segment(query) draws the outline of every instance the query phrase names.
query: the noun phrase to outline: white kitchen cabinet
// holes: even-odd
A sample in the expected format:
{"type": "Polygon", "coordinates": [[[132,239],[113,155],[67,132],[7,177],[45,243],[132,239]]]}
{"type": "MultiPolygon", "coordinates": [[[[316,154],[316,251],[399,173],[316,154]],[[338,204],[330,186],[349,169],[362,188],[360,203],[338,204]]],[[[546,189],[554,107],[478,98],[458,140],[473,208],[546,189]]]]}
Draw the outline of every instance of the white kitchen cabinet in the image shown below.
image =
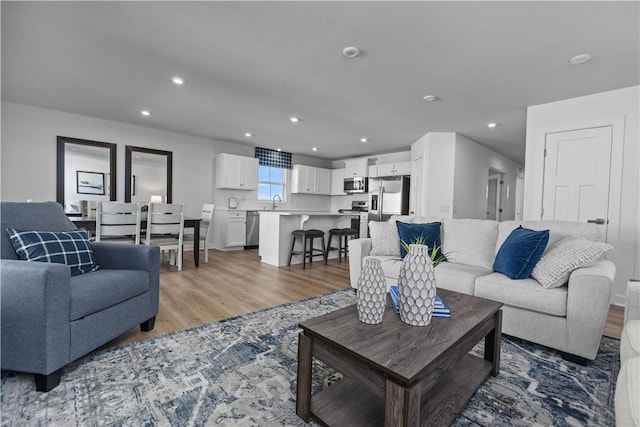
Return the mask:
{"type": "Polygon", "coordinates": [[[330,169],[320,168],[316,168],[316,194],[329,195],[331,194],[331,184],[332,174],[330,169]]]}
{"type": "Polygon", "coordinates": [[[315,194],[320,195],[329,195],[331,192],[331,170],[309,166],[301,165],[294,165],[292,173],[292,180],[291,193],[315,194]]]}
{"type": "Polygon", "coordinates": [[[377,169],[376,176],[381,177],[394,176],[407,175],[411,175],[411,162],[397,162],[399,163],[378,164],[377,169]]]}
{"type": "Polygon", "coordinates": [[[344,185],[345,171],[344,167],[339,169],[335,169],[331,170],[331,195],[345,195],[344,190],[344,185]]]}
{"type": "Polygon", "coordinates": [[[377,165],[370,165],[368,168],[368,177],[373,178],[375,178],[379,176],[378,173],[378,169],[377,165]]]}
{"type": "Polygon", "coordinates": [[[369,172],[368,158],[363,158],[361,159],[349,159],[345,160],[345,178],[360,177],[367,177],[369,172]]]}
{"type": "Polygon", "coordinates": [[[223,153],[216,155],[216,188],[223,189],[252,190],[257,190],[257,181],[258,159],[254,158],[223,153]]]}
{"type": "Polygon", "coordinates": [[[233,250],[238,250],[243,249],[246,241],[246,211],[222,208],[221,209],[215,208],[213,223],[214,227],[213,232],[213,248],[224,251],[233,250]]]}
{"type": "Polygon", "coordinates": [[[228,211],[227,214],[226,237],[226,247],[244,246],[246,242],[246,211],[228,211]]]}

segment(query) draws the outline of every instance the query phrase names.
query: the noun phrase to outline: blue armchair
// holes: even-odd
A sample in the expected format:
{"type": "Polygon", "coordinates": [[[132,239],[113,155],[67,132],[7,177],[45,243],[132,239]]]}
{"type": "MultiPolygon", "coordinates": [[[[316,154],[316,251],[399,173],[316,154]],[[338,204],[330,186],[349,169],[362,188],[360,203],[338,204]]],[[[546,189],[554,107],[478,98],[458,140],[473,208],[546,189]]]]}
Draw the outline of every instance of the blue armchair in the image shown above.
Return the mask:
{"type": "Polygon", "coordinates": [[[91,243],[95,262],[102,268],[94,272],[72,276],[68,265],[20,260],[6,231],[9,227],[19,230],[51,231],[55,232],[75,230],[75,226],[65,215],[60,204],[53,202],[36,203],[0,202],[0,227],[1,367],[6,370],[34,373],[37,391],[49,391],[59,384],[64,366],[138,325],[144,331],[152,330],[159,307],[159,276],[160,257],[159,248],[127,244],[91,243]]]}

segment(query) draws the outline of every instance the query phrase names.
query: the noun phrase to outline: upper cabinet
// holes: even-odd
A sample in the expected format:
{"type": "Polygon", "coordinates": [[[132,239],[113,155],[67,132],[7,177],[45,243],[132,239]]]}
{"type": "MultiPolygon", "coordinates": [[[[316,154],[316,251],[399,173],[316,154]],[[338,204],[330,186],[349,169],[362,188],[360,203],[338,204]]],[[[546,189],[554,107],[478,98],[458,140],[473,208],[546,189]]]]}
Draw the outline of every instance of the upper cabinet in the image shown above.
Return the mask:
{"type": "Polygon", "coordinates": [[[324,195],[331,195],[331,183],[332,173],[330,169],[320,168],[302,165],[294,165],[292,173],[292,178],[291,193],[298,193],[324,195]]]}
{"type": "Polygon", "coordinates": [[[394,163],[379,164],[375,166],[375,175],[370,174],[370,176],[375,177],[399,176],[404,175],[411,175],[411,162],[400,162],[394,163]]]}
{"type": "Polygon", "coordinates": [[[360,177],[365,177],[369,176],[369,167],[367,158],[363,158],[359,159],[349,159],[345,160],[345,178],[360,177]]]}
{"type": "Polygon", "coordinates": [[[257,190],[257,181],[258,159],[250,157],[240,156],[224,153],[216,155],[216,188],[223,189],[253,190],[257,190]]]}
{"type": "Polygon", "coordinates": [[[344,188],[345,168],[338,169],[331,169],[331,195],[345,195],[344,188]]]}

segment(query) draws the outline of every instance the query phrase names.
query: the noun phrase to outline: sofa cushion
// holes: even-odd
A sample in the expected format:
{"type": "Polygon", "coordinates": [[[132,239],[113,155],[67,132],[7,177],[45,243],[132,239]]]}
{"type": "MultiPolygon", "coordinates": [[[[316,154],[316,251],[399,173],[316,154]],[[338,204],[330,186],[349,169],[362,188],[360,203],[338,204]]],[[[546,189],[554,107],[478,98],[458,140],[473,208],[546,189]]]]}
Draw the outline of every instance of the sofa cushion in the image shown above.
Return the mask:
{"type": "Polygon", "coordinates": [[[371,237],[372,247],[369,255],[394,256],[398,256],[400,253],[400,241],[396,225],[389,222],[383,222],[369,221],[369,230],[371,237]]]}
{"type": "Polygon", "coordinates": [[[535,265],[540,259],[549,239],[549,230],[537,231],[524,228],[520,226],[512,231],[501,247],[496,256],[493,266],[493,270],[504,274],[511,279],[523,279],[529,277],[535,265]]]}
{"type": "Polygon", "coordinates": [[[628,360],[623,363],[619,372],[616,385],[615,396],[615,421],[617,426],[640,426],[640,405],[637,404],[640,402],[640,357],[635,357],[628,360]]]}
{"type": "Polygon", "coordinates": [[[535,266],[531,275],[536,280],[545,288],[552,288],[561,286],[567,282],[572,271],[581,267],[587,266],[601,258],[604,254],[612,248],[610,244],[589,241],[583,238],[575,238],[569,237],[562,240],[552,247],[541,259],[535,266]]]}
{"type": "Polygon", "coordinates": [[[13,228],[7,228],[7,232],[18,256],[25,261],[45,262],[69,265],[71,272],[71,276],[74,276],[94,271],[100,268],[94,261],[93,252],[90,246],[87,231],[83,229],[57,232],[43,231],[20,231],[13,228]]]}
{"type": "Polygon", "coordinates": [[[381,266],[383,270],[385,278],[387,278],[395,284],[397,284],[397,280],[399,276],[399,272],[403,261],[403,259],[398,256],[367,256],[363,258],[363,266],[368,258],[372,258],[377,259],[381,261],[381,266]]]}
{"type": "Polygon", "coordinates": [[[461,264],[444,262],[435,267],[436,287],[470,295],[474,295],[476,278],[492,273],[491,269],[461,264]]]}
{"type": "Polygon", "coordinates": [[[400,221],[396,221],[399,237],[401,242],[400,251],[400,256],[404,258],[408,252],[402,244],[403,241],[408,245],[414,243],[418,240],[422,239],[422,243],[432,249],[435,247],[438,248],[436,254],[436,259],[441,257],[442,255],[441,251],[440,222],[424,223],[407,223],[400,221]]]}
{"type": "Polygon", "coordinates": [[[143,293],[149,290],[149,274],[142,270],[115,270],[103,269],[89,275],[83,275],[72,277],[70,283],[71,291],[70,320],[73,321],[113,306],[143,293]]]}
{"type": "Polygon", "coordinates": [[[620,359],[622,363],[631,358],[640,356],[640,319],[635,319],[627,322],[623,329],[621,338],[620,349],[620,359]]]}
{"type": "Polygon", "coordinates": [[[551,220],[541,221],[522,221],[510,220],[500,222],[498,236],[495,251],[497,253],[503,243],[513,230],[520,226],[533,230],[549,230],[549,241],[546,249],[543,255],[551,249],[556,243],[565,238],[570,237],[580,237],[592,241],[601,241],[600,233],[597,227],[592,224],[579,223],[575,222],[551,220]]]}
{"type": "Polygon", "coordinates": [[[550,289],[543,288],[536,280],[532,279],[513,280],[500,273],[493,273],[486,276],[480,277],[476,280],[475,287],[475,296],[486,298],[501,302],[506,305],[514,307],[556,316],[566,316],[568,288],[566,286],[550,289]]]}
{"type": "Polygon", "coordinates": [[[447,254],[447,258],[451,262],[479,267],[487,269],[492,269],[495,253],[495,248],[498,231],[498,222],[490,220],[464,219],[445,219],[443,225],[443,252],[447,254]]]}

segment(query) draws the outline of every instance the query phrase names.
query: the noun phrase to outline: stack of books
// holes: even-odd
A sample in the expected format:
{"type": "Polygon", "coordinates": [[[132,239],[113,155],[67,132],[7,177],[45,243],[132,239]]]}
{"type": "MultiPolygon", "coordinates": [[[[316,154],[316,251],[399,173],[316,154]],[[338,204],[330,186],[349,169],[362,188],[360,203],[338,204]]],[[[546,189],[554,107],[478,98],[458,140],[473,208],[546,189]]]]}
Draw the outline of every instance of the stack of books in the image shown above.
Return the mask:
{"type": "MultiPolygon", "coordinates": [[[[434,317],[440,317],[451,318],[451,312],[448,306],[444,302],[440,296],[436,295],[435,299],[434,308],[432,315],[434,317]]],[[[396,313],[399,313],[398,296],[398,289],[397,285],[393,285],[395,286],[391,286],[389,293],[396,313]]]]}

